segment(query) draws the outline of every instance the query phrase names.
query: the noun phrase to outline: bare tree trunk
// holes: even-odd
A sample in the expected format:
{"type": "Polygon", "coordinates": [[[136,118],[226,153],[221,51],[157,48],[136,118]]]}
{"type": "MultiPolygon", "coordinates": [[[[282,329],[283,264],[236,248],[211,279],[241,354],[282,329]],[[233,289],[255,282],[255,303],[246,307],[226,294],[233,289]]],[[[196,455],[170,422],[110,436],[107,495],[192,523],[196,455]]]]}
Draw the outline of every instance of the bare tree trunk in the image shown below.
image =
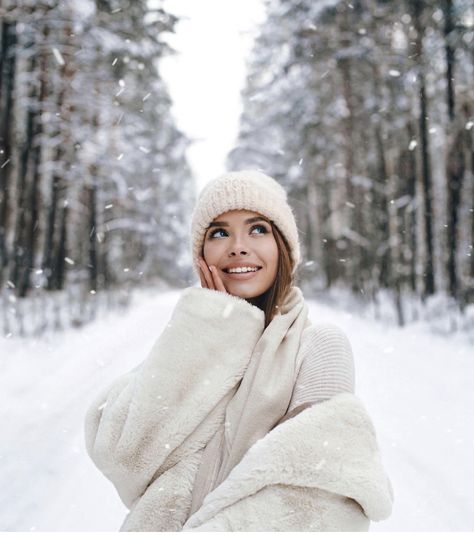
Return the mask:
{"type": "MultiPolygon", "coordinates": [[[[18,176],[17,189],[19,193],[17,200],[15,229],[14,234],[14,248],[13,255],[11,259],[11,270],[10,279],[17,290],[19,296],[23,294],[24,289],[20,287],[20,282],[25,280],[24,271],[28,269],[26,258],[26,241],[25,230],[29,222],[29,217],[27,207],[28,196],[31,186],[28,177],[28,165],[31,157],[30,155],[34,139],[34,124],[37,119],[37,111],[33,108],[32,103],[36,98],[36,91],[34,86],[31,85],[28,96],[29,104],[26,119],[25,137],[22,144],[19,154],[18,176]]],[[[29,62],[29,72],[34,72],[36,69],[36,54],[33,53],[29,62]]],[[[31,41],[26,48],[32,48],[35,44],[31,41]]]]}
{"type": "MultiPolygon", "coordinates": [[[[466,305],[474,302],[474,186],[472,186],[474,183],[474,130],[472,127],[468,130],[463,128],[464,135],[466,179],[466,184],[471,184],[471,196],[466,203],[469,211],[466,220],[466,227],[470,226],[470,251],[466,268],[467,282],[466,287],[462,289],[461,296],[461,311],[464,311],[466,305]]],[[[461,109],[461,117],[468,118],[473,116],[473,104],[470,102],[465,102],[461,109]]]]}
{"type": "MultiPolygon", "coordinates": [[[[469,271],[471,280],[474,281],[474,195],[471,201],[471,207],[470,211],[471,215],[471,247],[470,254],[471,252],[470,261],[470,269],[469,271]]],[[[470,153],[470,173],[471,179],[474,179],[474,135],[471,134],[470,139],[470,145],[469,149],[470,153]]],[[[473,302],[474,300],[474,294],[473,296],[473,302]]]]}
{"type": "MultiPolygon", "coordinates": [[[[67,189],[67,182],[64,176],[71,164],[73,140],[71,134],[70,127],[72,119],[73,106],[68,102],[68,96],[75,70],[73,63],[73,58],[67,45],[62,52],[64,60],[60,70],[60,81],[61,87],[57,99],[56,106],[62,120],[61,126],[55,135],[62,136],[63,142],[58,144],[55,153],[54,159],[56,166],[53,172],[51,184],[50,202],[48,210],[47,225],[42,267],[46,274],[48,290],[58,290],[63,288],[64,280],[64,259],[66,255],[65,245],[60,240],[66,236],[66,230],[68,209],[64,205],[67,189]]],[[[68,21],[64,26],[63,33],[65,43],[69,42],[72,29],[71,25],[68,21]]]]}
{"type": "MultiPolygon", "coordinates": [[[[47,65],[47,54],[45,50],[38,56],[33,53],[30,63],[30,72],[35,73],[38,67],[39,88],[37,91],[33,83],[30,90],[27,117],[26,135],[20,155],[19,176],[18,184],[20,193],[17,209],[18,214],[14,241],[15,245],[15,251],[11,278],[17,289],[18,297],[25,297],[31,287],[31,275],[35,265],[35,260],[39,219],[39,193],[41,152],[42,116],[43,103],[46,97],[48,72],[47,65]],[[40,60],[37,68],[37,59],[40,60]]],[[[46,41],[49,33],[49,28],[45,25],[42,38],[46,41]]],[[[32,38],[30,46],[36,45],[32,38]]]]}
{"type": "Polygon", "coordinates": [[[379,282],[381,287],[390,288],[391,268],[392,259],[389,242],[390,238],[389,219],[389,209],[387,196],[388,174],[386,164],[385,153],[380,126],[375,126],[375,133],[378,161],[378,174],[377,181],[378,187],[374,190],[375,200],[374,205],[376,212],[376,219],[380,237],[377,244],[377,248],[381,252],[376,256],[380,256],[380,267],[379,282]]]}
{"type": "MultiPolygon", "coordinates": [[[[46,52],[40,53],[39,72],[39,78],[40,82],[39,93],[37,103],[38,110],[35,117],[31,151],[31,169],[32,175],[27,208],[29,212],[29,218],[27,226],[25,230],[26,234],[25,247],[26,245],[25,264],[19,290],[22,297],[26,296],[31,286],[31,275],[35,265],[35,255],[36,251],[39,221],[39,186],[41,178],[40,169],[42,150],[42,112],[47,91],[48,69],[48,62],[46,52]]],[[[45,25],[43,32],[43,36],[44,42],[48,42],[49,28],[45,25]]]]}
{"type": "Polygon", "coordinates": [[[65,261],[67,249],[67,227],[69,210],[67,204],[62,209],[61,214],[59,240],[57,249],[57,253],[55,256],[55,264],[53,265],[53,269],[56,275],[55,277],[56,283],[56,289],[63,289],[65,286],[65,261]]]}
{"type": "Polygon", "coordinates": [[[426,250],[423,297],[431,296],[435,292],[434,271],[433,224],[432,199],[432,182],[429,151],[428,134],[428,105],[426,93],[426,86],[423,62],[423,39],[424,31],[422,19],[424,7],[423,0],[414,0],[410,3],[412,6],[414,17],[414,23],[416,31],[415,52],[418,65],[420,112],[419,123],[423,194],[426,250]]]}
{"type": "MultiPolygon", "coordinates": [[[[344,129],[345,145],[344,149],[345,163],[345,193],[343,223],[344,227],[360,231],[355,215],[356,208],[355,201],[355,189],[353,185],[353,177],[355,172],[354,149],[355,132],[354,119],[354,97],[352,89],[351,59],[346,55],[352,44],[350,37],[352,31],[349,19],[347,6],[341,6],[340,11],[341,53],[337,63],[342,79],[342,91],[348,112],[344,122],[344,129]]],[[[343,256],[345,261],[346,271],[353,291],[358,292],[360,288],[359,273],[359,255],[355,243],[345,235],[345,248],[343,256]]]]}
{"type": "Polygon", "coordinates": [[[453,0],[444,0],[444,4],[443,8],[445,25],[444,30],[446,61],[447,103],[449,120],[453,121],[455,117],[455,86],[454,82],[455,62],[455,49],[452,42],[454,36],[453,11],[453,0]]]}
{"type": "MultiPolygon", "coordinates": [[[[58,288],[57,274],[53,266],[54,262],[54,253],[57,230],[57,212],[60,182],[60,177],[56,169],[53,174],[51,186],[50,201],[48,209],[46,237],[44,248],[44,257],[42,265],[43,270],[47,279],[47,290],[53,290],[58,288]]],[[[56,154],[56,162],[62,156],[62,149],[59,145],[56,154]]]]}
{"type": "MultiPolygon", "coordinates": [[[[449,282],[449,293],[454,299],[459,299],[459,284],[457,260],[457,256],[459,237],[459,212],[461,200],[461,191],[463,179],[465,171],[464,152],[464,133],[462,129],[452,140],[447,159],[447,177],[448,183],[447,214],[448,218],[447,225],[447,236],[448,256],[447,263],[449,282]]],[[[450,125],[454,130],[456,123],[450,125]]]]}
{"type": "Polygon", "coordinates": [[[96,200],[97,194],[97,167],[92,163],[89,168],[90,172],[91,184],[86,185],[86,193],[87,205],[89,209],[89,221],[88,225],[89,235],[89,261],[88,265],[89,271],[89,289],[95,291],[98,289],[97,283],[98,273],[98,269],[97,260],[98,256],[97,249],[97,240],[96,236],[97,232],[97,217],[96,219],[97,204],[96,200]]]}
{"type": "Polygon", "coordinates": [[[309,255],[310,259],[316,262],[320,263],[321,259],[321,249],[320,245],[321,237],[321,231],[319,217],[318,195],[317,192],[316,179],[313,173],[310,174],[308,178],[307,195],[307,202],[308,200],[307,208],[310,234],[309,255]]]}
{"type": "Polygon", "coordinates": [[[0,191],[0,287],[2,287],[9,256],[9,252],[7,248],[7,236],[9,216],[11,212],[10,201],[10,192],[11,156],[12,148],[11,143],[13,132],[12,116],[13,104],[13,89],[15,84],[16,42],[16,23],[3,21],[1,29],[0,70],[0,191]]]}
{"type": "MultiPolygon", "coordinates": [[[[416,261],[418,245],[416,231],[417,226],[416,209],[416,185],[417,177],[415,152],[409,150],[405,152],[406,167],[407,171],[406,175],[407,189],[407,193],[410,198],[409,207],[406,211],[406,227],[408,245],[410,252],[409,263],[410,261],[410,274],[409,278],[411,290],[416,294],[416,261]]],[[[410,140],[414,138],[415,129],[410,120],[408,123],[408,136],[410,140]]]]}
{"type": "MultiPolygon", "coordinates": [[[[384,141],[385,137],[385,132],[383,126],[385,115],[378,116],[374,126],[375,151],[377,155],[376,174],[374,181],[375,185],[373,192],[374,197],[372,205],[374,213],[373,215],[377,234],[375,246],[376,256],[376,262],[380,266],[378,276],[378,283],[380,287],[391,288],[392,266],[392,257],[390,243],[390,208],[387,195],[389,190],[389,173],[387,168],[386,149],[384,141]]],[[[376,60],[371,62],[372,84],[375,109],[380,110],[384,108],[384,104],[381,91],[382,85],[379,65],[376,60]]],[[[377,30],[376,25],[376,18],[373,16],[371,28],[375,35],[377,30]]],[[[370,5],[372,12],[375,10],[375,6],[370,5]]]]}
{"type": "MultiPolygon", "coordinates": [[[[402,300],[402,289],[401,250],[402,238],[398,207],[396,203],[392,202],[387,206],[388,213],[390,258],[393,263],[390,273],[389,286],[394,291],[395,307],[397,314],[397,321],[399,326],[403,326],[405,322],[402,300]]],[[[387,174],[388,180],[387,185],[391,199],[398,199],[401,193],[400,191],[399,178],[396,172],[395,149],[393,149],[387,153],[387,174]]]]}
{"type": "MultiPolygon", "coordinates": [[[[474,194],[471,200],[471,234],[470,267],[469,272],[471,281],[474,281],[474,194]]],[[[471,180],[474,180],[474,131],[471,126],[470,133],[471,131],[469,147],[470,155],[468,166],[470,167],[470,174],[471,180]]],[[[474,72],[474,47],[472,47],[471,60],[472,68],[471,72],[474,72]]],[[[473,289],[472,302],[474,302],[474,291],[473,289]]]]}
{"type": "MultiPolygon", "coordinates": [[[[340,275],[341,267],[337,260],[337,256],[335,244],[335,232],[333,228],[333,217],[332,210],[333,202],[331,190],[331,185],[327,178],[322,180],[321,189],[321,194],[322,198],[321,209],[322,231],[322,264],[326,280],[325,286],[328,290],[340,275]]],[[[327,172],[323,174],[327,177],[327,172]]]]}
{"type": "Polygon", "coordinates": [[[446,58],[447,97],[449,121],[448,130],[448,148],[446,173],[447,183],[447,213],[448,217],[447,226],[447,242],[448,252],[447,267],[450,295],[457,300],[459,299],[459,282],[457,260],[459,237],[458,223],[460,206],[460,197],[465,170],[464,159],[464,126],[456,124],[455,115],[455,87],[454,83],[455,63],[455,50],[452,44],[454,33],[454,27],[452,18],[453,12],[453,5],[452,0],[444,0],[444,10],[445,24],[444,31],[446,58]]]}

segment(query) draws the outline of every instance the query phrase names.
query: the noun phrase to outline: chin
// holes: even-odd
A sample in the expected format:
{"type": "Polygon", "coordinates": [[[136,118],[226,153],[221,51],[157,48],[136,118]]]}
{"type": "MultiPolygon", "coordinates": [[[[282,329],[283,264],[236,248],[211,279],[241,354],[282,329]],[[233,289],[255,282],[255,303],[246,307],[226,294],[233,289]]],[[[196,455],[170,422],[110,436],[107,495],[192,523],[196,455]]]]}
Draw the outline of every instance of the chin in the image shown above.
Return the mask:
{"type": "Polygon", "coordinates": [[[251,289],[245,290],[247,289],[238,289],[234,290],[231,288],[228,289],[229,293],[238,297],[245,299],[250,299],[258,297],[265,293],[266,289],[253,290],[251,289]]]}

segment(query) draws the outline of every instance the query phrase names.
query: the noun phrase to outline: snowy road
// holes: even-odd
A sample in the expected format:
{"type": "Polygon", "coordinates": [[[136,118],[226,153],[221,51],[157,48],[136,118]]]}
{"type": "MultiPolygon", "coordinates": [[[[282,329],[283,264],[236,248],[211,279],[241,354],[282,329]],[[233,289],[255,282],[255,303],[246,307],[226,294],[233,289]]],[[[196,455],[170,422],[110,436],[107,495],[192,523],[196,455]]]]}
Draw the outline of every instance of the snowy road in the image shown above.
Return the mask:
{"type": "MultiPolygon", "coordinates": [[[[81,329],[52,335],[40,341],[0,340],[0,414],[2,422],[0,448],[0,531],[117,531],[127,513],[113,487],[92,464],[85,451],[83,436],[83,416],[93,397],[117,376],[131,369],[143,360],[166,323],[179,296],[179,291],[161,293],[141,291],[128,311],[115,313],[81,329]]],[[[474,530],[474,464],[470,452],[474,451],[474,348],[460,338],[449,339],[429,333],[423,324],[402,329],[393,328],[314,302],[309,302],[312,321],[333,321],[347,333],[353,348],[356,367],[356,392],[365,404],[374,421],[384,463],[395,490],[394,514],[387,521],[371,524],[371,531],[451,531],[474,530]]]]}

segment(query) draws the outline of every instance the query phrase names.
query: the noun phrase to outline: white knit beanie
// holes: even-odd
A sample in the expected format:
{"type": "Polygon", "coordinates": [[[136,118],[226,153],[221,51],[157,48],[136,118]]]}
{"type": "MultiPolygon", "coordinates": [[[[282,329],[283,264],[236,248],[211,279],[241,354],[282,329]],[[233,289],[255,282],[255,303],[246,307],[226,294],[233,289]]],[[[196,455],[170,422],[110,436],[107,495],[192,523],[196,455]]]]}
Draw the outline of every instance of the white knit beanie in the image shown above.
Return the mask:
{"type": "Polygon", "coordinates": [[[228,172],[209,182],[201,192],[193,212],[191,225],[193,268],[199,279],[198,257],[201,253],[205,233],[210,223],[218,216],[228,211],[241,209],[257,212],[271,220],[278,228],[286,239],[290,247],[290,253],[294,263],[293,274],[300,261],[300,247],[295,217],[287,201],[287,194],[283,187],[273,178],[257,170],[243,170],[235,172],[228,172]]]}

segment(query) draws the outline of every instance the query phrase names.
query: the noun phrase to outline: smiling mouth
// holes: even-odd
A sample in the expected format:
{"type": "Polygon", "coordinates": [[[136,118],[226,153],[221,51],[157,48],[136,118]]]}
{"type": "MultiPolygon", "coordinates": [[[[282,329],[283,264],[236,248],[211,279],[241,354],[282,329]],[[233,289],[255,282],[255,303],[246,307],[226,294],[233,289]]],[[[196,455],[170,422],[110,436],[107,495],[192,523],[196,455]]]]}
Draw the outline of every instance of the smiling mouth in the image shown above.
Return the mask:
{"type": "Polygon", "coordinates": [[[228,274],[241,274],[254,273],[258,271],[263,268],[260,266],[258,266],[256,270],[252,270],[243,272],[230,272],[226,269],[222,269],[222,271],[228,274]]]}
{"type": "Polygon", "coordinates": [[[256,271],[238,272],[229,272],[225,270],[222,270],[225,275],[230,278],[239,279],[248,279],[256,275],[262,268],[263,267],[259,267],[256,271]]]}

